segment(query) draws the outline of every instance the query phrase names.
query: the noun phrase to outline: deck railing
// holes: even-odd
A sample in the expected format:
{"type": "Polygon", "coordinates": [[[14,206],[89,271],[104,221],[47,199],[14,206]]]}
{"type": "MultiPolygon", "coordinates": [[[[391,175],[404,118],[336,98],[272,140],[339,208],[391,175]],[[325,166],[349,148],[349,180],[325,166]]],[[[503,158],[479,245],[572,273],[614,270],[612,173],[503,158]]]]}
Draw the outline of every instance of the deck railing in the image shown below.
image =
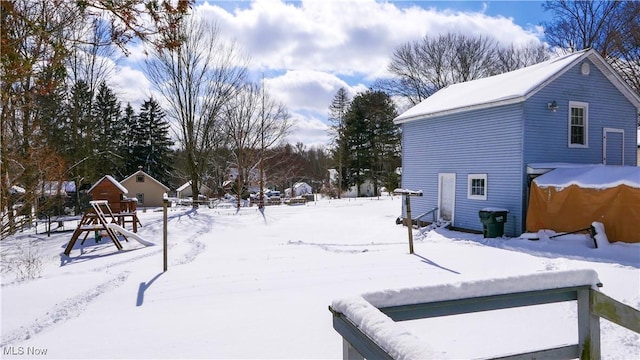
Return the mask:
{"type": "MultiPolygon", "coordinates": [[[[539,275],[514,279],[522,284],[553,283],[549,288],[537,289],[512,292],[501,292],[499,288],[492,294],[469,297],[464,296],[465,292],[477,295],[477,289],[490,288],[494,285],[507,284],[510,280],[495,279],[484,282],[475,282],[466,287],[464,283],[453,290],[440,286],[409,289],[409,293],[394,293],[398,299],[414,299],[423,297],[427,300],[418,303],[387,306],[390,299],[393,304],[393,297],[387,292],[381,294],[373,293],[350,299],[336,300],[329,308],[333,315],[333,327],[343,338],[343,359],[355,359],[438,358],[444,353],[421,352],[416,353],[415,349],[426,344],[417,336],[403,346],[401,341],[386,341],[397,322],[435,317],[570,301],[577,301],[578,343],[523,353],[492,357],[492,359],[530,359],[534,358],[565,359],[601,359],[600,340],[600,317],[640,334],[640,311],[617,301],[602,293],[588,280],[583,285],[570,280],[568,286],[556,287],[557,281],[549,281],[551,274],[545,274],[542,282],[539,275]],[[444,288],[448,294],[438,294],[432,299],[431,292],[442,292],[444,288]],[[469,292],[464,289],[471,287],[476,290],[469,292]],[[375,323],[375,327],[365,325],[375,323]]],[[[559,280],[569,272],[558,272],[559,280]]],[[[406,336],[407,331],[399,330],[394,332],[406,336]]],[[[577,279],[574,275],[569,279],[577,279]]],[[[502,286],[505,290],[510,287],[502,286]]]]}

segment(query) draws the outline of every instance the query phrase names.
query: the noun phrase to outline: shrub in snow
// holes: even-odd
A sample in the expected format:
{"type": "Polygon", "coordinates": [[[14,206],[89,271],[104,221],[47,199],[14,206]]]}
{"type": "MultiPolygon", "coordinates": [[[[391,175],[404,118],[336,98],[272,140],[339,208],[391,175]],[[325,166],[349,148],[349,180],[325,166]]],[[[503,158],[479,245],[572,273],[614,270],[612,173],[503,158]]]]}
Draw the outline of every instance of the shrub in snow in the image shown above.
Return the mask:
{"type": "Polygon", "coordinates": [[[34,279],[40,277],[42,270],[43,261],[42,260],[42,255],[32,241],[28,241],[27,244],[16,245],[15,249],[16,254],[10,262],[8,267],[15,273],[18,280],[34,279]]]}

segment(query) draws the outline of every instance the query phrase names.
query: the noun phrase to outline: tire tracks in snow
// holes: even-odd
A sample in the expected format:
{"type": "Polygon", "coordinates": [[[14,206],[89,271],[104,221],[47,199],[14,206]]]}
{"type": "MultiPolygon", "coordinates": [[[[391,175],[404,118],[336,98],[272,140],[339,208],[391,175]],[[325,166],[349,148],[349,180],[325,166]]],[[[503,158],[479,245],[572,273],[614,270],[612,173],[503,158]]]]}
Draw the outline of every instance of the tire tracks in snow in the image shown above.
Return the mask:
{"type": "Polygon", "coordinates": [[[78,295],[57,304],[49,311],[35,319],[31,324],[25,325],[17,329],[2,337],[0,347],[4,347],[18,343],[30,339],[34,336],[52,327],[63,324],[67,321],[80,316],[88,307],[93,302],[102,295],[122,285],[126,281],[129,276],[129,272],[122,272],[113,278],[94,287],[78,295]]]}

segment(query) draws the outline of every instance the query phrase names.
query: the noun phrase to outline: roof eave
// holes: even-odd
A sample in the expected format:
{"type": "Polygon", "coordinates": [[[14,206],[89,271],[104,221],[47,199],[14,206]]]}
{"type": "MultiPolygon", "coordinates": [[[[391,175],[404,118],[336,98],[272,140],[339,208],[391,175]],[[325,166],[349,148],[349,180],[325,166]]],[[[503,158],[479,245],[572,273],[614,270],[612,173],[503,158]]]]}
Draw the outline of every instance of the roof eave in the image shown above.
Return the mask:
{"type": "Polygon", "coordinates": [[[478,110],[513,104],[519,103],[524,101],[527,96],[520,95],[515,97],[508,98],[495,101],[467,106],[429,113],[419,114],[401,119],[397,118],[393,122],[397,124],[402,124],[418,120],[440,116],[448,115],[466,112],[474,110],[478,110]]]}

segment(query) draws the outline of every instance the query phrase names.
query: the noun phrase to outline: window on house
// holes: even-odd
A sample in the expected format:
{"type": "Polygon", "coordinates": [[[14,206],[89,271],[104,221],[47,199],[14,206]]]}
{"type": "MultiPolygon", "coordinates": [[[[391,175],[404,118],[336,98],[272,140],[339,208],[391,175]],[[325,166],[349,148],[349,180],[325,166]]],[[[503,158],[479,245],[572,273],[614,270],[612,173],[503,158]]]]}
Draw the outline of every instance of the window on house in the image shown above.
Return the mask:
{"type": "Polygon", "coordinates": [[[468,199],[485,200],[487,199],[487,174],[468,174],[468,199]]]}
{"type": "Polygon", "coordinates": [[[137,175],[136,180],[136,182],[144,182],[144,175],[137,175]]]}
{"type": "Polygon", "coordinates": [[[569,147],[588,147],[588,103],[578,102],[570,102],[569,107],[569,147]]]}
{"type": "Polygon", "coordinates": [[[140,193],[136,194],[137,201],[139,204],[143,204],[144,202],[144,195],[143,193],[140,193]]]}

